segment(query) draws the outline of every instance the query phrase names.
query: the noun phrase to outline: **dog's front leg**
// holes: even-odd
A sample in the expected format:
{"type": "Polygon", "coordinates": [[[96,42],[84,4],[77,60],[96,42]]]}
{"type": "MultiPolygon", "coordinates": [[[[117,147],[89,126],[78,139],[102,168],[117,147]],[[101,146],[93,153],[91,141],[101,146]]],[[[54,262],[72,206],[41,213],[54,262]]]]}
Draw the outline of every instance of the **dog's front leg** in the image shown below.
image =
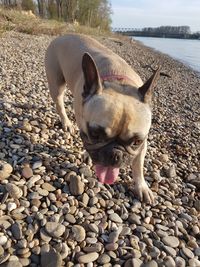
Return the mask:
{"type": "Polygon", "coordinates": [[[135,185],[134,190],[135,194],[139,197],[139,199],[149,203],[153,203],[154,199],[153,193],[152,192],[149,188],[144,178],[143,169],[144,164],[144,160],[147,148],[147,141],[145,140],[143,144],[143,146],[137,155],[134,159],[132,165],[132,171],[133,177],[135,180],[135,185]]]}

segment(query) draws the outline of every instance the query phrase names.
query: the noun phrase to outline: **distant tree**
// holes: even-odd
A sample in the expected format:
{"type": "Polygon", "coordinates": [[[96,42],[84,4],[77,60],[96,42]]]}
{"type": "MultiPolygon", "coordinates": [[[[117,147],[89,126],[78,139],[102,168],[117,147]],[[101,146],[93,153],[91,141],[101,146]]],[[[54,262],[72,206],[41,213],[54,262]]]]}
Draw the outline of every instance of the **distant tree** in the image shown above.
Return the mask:
{"type": "Polygon", "coordinates": [[[45,17],[45,0],[37,0],[37,3],[39,16],[44,17],[45,17]]]}
{"type": "Polygon", "coordinates": [[[112,13],[111,9],[110,0],[0,0],[0,4],[6,7],[17,7],[21,8],[25,10],[31,10],[36,12],[40,17],[45,18],[63,20],[67,22],[71,22],[78,21],[80,24],[85,25],[92,27],[97,27],[100,29],[106,29],[106,30],[110,29],[111,21],[111,13],[112,13]]]}
{"type": "Polygon", "coordinates": [[[47,5],[47,18],[54,19],[58,18],[57,17],[57,11],[56,4],[55,0],[48,0],[47,5]]]}
{"type": "Polygon", "coordinates": [[[69,1],[65,1],[64,13],[63,14],[64,18],[67,22],[71,22],[73,23],[76,19],[76,15],[78,8],[78,0],[67,0],[69,1]]]}
{"type": "Polygon", "coordinates": [[[31,10],[34,14],[35,12],[35,5],[33,1],[34,0],[22,0],[21,4],[21,8],[24,10],[31,10]]]}
{"type": "Polygon", "coordinates": [[[144,32],[152,33],[169,34],[181,34],[186,35],[191,33],[190,27],[188,26],[162,26],[153,28],[152,27],[144,28],[143,29],[144,32]]]}
{"type": "Polygon", "coordinates": [[[7,7],[11,8],[14,8],[18,6],[19,5],[19,1],[17,0],[1,0],[0,2],[3,6],[9,8],[7,7]]]}
{"type": "Polygon", "coordinates": [[[107,29],[110,27],[111,21],[110,16],[112,12],[111,11],[111,6],[108,0],[86,0],[88,1],[82,0],[78,0],[77,20],[78,20],[80,24],[87,25],[93,27],[98,27],[100,28],[107,29]]]}

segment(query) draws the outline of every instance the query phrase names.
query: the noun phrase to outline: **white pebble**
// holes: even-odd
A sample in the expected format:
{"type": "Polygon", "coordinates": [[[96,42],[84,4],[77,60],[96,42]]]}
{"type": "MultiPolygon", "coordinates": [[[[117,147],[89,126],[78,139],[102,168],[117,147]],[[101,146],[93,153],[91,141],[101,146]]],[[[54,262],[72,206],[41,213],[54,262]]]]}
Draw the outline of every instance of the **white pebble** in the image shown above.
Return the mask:
{"type": "Polygon", "coordinates": [[[17,207],[16,203],[12,202],[9,202],[7,205],[8,212],[9,210],[10,212],[15,209],[17,208],[17,207]]]}
{"type": "Polygon", "coordinates": [[[5,245],[6,244],[8,240],[6,236],[0,236],[0,245],[5,245]]]}

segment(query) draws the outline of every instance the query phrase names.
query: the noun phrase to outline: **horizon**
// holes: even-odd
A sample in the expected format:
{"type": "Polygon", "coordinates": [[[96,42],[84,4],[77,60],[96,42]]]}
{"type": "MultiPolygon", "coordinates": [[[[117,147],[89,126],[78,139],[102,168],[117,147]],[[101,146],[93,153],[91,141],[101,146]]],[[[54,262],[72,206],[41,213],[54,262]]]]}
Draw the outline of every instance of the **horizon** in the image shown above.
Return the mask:
{"type": "Polygon", "coordinates": [[[162,26],[189,26],[192,32],[196,32],[200,31],[200,21],[199,17],[200,11],[200,1],[196,0],[169,0],[166,2],[158,0],[139,0],[135,1],[129,0],[110,0],[113,13],[111,16],[112,22],[112,28],[141,28],[150,27],[154,28],[162,26]]]}

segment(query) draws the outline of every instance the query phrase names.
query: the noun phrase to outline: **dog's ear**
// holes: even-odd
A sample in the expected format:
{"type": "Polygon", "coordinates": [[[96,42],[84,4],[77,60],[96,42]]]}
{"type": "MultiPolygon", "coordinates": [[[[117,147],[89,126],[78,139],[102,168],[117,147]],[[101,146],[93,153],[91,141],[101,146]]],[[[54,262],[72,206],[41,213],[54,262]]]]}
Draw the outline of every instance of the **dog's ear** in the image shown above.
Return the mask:
{"type": "Polygon", "coordinates": [[[151,104],[152,92],[154,85],[155,87],[156,82],[158,79],[160,75],[160,71],[161,67],[160,65],[157,70],[155,70],[152,76],[138,89],[139,94],[141,98],[142,102],[151,104]]]}
{"type": "Polygon", "coordinates": [[[99,74],[95,63],[92,57],[89,53],[85,53],[83,56],[82,61],[82,68],[84,76],[85,81],[84,88],[83,97],[87,97],[87,96],[96,94],[100,94],[102,90],[102,87],[99,74]]]}

